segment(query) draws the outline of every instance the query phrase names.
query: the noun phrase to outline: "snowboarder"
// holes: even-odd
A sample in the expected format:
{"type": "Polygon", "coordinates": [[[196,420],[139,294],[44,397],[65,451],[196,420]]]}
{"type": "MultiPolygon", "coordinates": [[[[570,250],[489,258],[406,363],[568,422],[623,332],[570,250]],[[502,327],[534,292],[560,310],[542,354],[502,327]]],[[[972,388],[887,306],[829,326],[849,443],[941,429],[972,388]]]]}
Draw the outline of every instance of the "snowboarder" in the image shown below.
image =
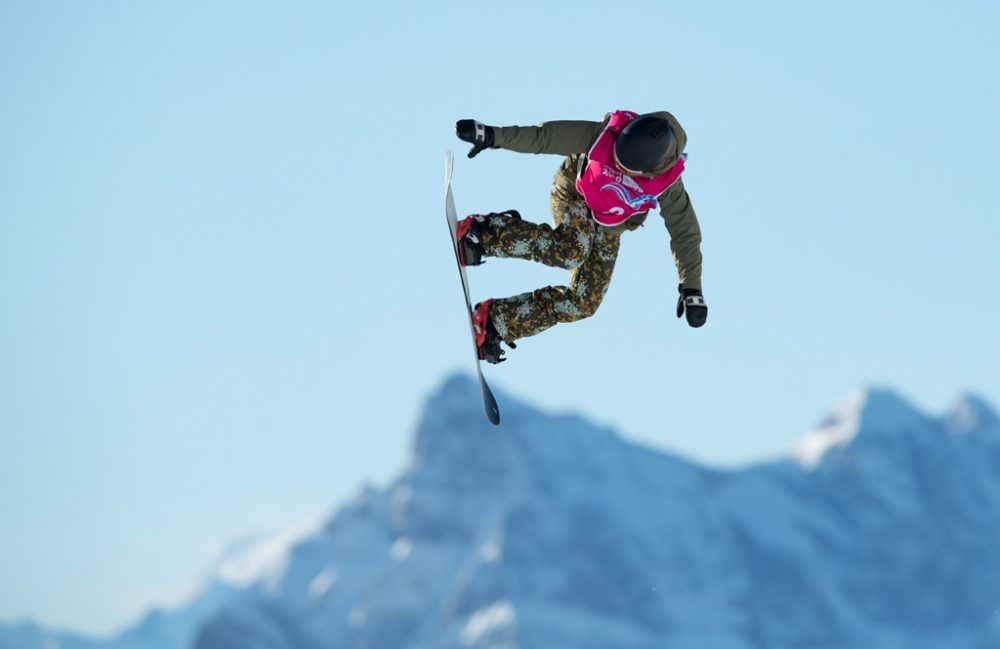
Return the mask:
{"type": "Polygon", "coordinates": [[[456,135],[473,146],[467,155],[472,158],[490,147],[525,153],[567,155],[557,171],[551,191],[553,226],[525,221],[516,210],[468,217],[458,222],[459,255],[462,266],[477,266],[488,256],[525,259],[572,271],[569,286],[550,286],[516,296],[485,300],[475,306],[473,318],[480,358],[494,364],[504,361],[501,341],[513,348],[516,340],[536,334],[556,324],[574,321],[594,315],[607,290],[618,254],[621,233],[640,227],[652,208],[658,208],[669,233],[672,252],[679,276],[677,318],[685,316],[690,327],[702,327],[708,316],[701,284],[702,259],[700,226],[680,176],[684,168],[686,135],[674,116],[664,111],[642,115],[622,110],[607,114],[603,121],[553,121],[534,126],[491,127],[469,118],[456,122],[456,135]]]}

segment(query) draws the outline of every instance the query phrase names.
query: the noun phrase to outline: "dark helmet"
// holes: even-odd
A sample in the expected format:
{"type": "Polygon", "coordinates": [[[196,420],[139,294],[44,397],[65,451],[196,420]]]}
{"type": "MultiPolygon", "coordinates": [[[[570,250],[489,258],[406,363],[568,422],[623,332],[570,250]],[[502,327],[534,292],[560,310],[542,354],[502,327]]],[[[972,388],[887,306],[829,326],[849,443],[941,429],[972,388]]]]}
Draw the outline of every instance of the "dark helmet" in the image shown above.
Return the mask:
{"type": "Polygon", "coordinates": [[[668,157],[674,138],[672,130],[667,120],[651,115],[644,115],[635,118],[625,126],[615,143],[614,153],[620,165],[629,170],[643,173],[651,171],[663,163],[668,157]]]}

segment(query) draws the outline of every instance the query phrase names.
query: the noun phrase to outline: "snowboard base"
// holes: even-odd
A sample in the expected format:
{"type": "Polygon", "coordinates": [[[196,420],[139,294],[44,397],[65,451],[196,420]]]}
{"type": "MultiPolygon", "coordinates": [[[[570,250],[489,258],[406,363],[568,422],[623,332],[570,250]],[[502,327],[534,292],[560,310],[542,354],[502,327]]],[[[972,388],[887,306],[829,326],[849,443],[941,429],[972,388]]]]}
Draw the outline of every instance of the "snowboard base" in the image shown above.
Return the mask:
{"type": "Polygon", "coordinates": [[[454,162],[453,151],[449,149],[445,156],[445,187],[446,191],[445,208],[453,249],[462,284],[476,365],[476,369],[481,391],[485,417],[492,425],[500,425],[500,414],[496,400],[482,373],[482,366],[478,348],[476,344],[476,336],[473,321],[473,307],[470,296],[466,272],[460,261],[457,237],[457,213],[451,188],[451,184],[454,162]]]}

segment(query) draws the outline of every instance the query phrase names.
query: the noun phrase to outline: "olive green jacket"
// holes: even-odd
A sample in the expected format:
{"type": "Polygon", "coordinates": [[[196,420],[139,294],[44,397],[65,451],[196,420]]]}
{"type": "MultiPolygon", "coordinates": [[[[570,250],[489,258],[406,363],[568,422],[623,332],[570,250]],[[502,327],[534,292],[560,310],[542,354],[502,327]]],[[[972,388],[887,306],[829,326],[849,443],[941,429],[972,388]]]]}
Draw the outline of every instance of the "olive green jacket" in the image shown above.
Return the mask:
{"type": "MultiPolygon", "coordinates": [[[[608,122],[563,120],[546,122],[535,126],[494,127],[494,147],[525,153],[567,155],[556,174],[552,190],[554,195],[568,198],[581,196],[575,187],[579,157],[588,152],[608,122]]],[[[672,253],[681,285],[685,288],[701,289],[702,262],[700,226],[682,180],[678,181],[659,197],[660,212],[670,236],[672,253]]],[[[674,147],[662,166],[650,172],[650,176],[660,174],[676,162],[686,146],[686,134],[672,114],[665,112],[651,113],[668,120],[674,132],[674,147]]],[[[644,216],[635,217],[640,223],[644,216]]]]}

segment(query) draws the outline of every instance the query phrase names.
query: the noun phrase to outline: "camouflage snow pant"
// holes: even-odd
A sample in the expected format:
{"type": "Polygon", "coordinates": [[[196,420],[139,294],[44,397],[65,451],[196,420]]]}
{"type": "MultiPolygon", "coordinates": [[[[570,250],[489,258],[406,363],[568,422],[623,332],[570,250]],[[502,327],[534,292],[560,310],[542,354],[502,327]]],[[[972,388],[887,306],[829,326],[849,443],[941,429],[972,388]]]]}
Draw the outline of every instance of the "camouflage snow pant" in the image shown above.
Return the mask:
{"type": "Polygon", "coordinates": [[[569,286],[550,286],[516,296],[495,299],[490,310],[490,315],[500,337],[507,342],[534,335],[558,323],[568,323],[591,316],[596,312],[609,286],[619,249],[621,231],[611,230],[596,223],[582,198],[568,201],[552,196],[552,213],[555,227],[500,215],[491,217],[481,237],[486,256],[524,259],[571,271],[569,286]]]}

